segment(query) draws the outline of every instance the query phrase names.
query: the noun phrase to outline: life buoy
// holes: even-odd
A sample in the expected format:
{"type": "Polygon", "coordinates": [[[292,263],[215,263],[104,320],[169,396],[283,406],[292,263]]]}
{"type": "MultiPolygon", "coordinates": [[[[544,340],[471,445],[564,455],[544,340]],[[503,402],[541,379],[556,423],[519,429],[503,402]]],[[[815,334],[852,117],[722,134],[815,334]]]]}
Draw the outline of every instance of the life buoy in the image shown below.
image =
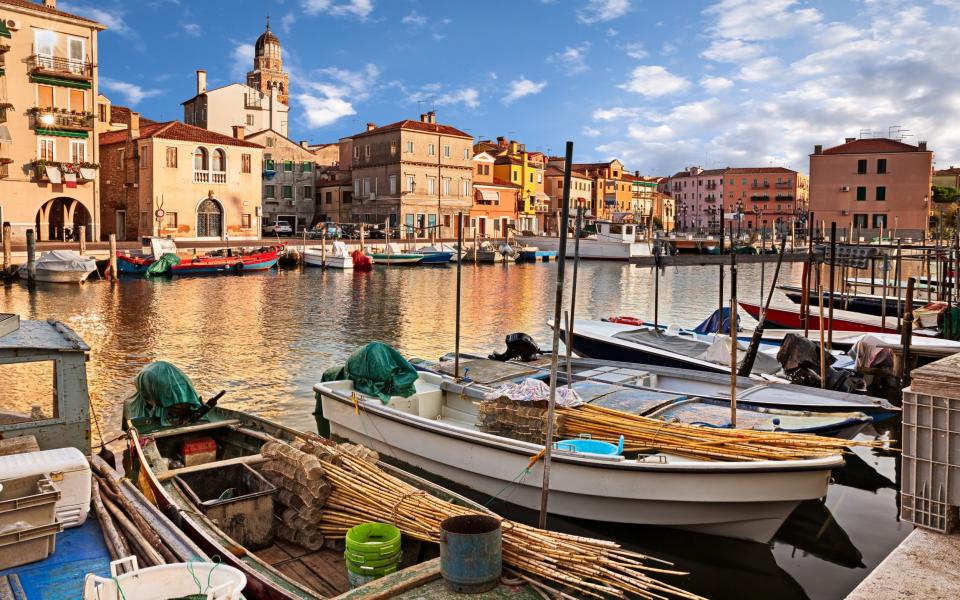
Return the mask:
{"type": "Polygon", "coordinates": [[[640,318],[629,316],[614,316],[616,317],[611,317],[606,321],[613,323],[636,326],[640,326],[644,325],[644,321],[640,318]]]}
{"type": "Polygon", "coordinates": [[[239,273],[240,272],[244,269],[244,263],[242,262],[236,262],[234,266],[234,271],[239,273]]]}

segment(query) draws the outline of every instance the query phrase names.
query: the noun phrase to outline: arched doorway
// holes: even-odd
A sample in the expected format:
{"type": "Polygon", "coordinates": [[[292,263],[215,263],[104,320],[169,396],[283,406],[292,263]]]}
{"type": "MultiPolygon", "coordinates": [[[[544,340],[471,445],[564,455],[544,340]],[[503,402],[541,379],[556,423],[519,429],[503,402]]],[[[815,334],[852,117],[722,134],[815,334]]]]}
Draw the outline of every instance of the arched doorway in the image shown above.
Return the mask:
{"type": "Polygon", "coordinates": [[[59,197],[50,200],[43,204],[36,215],[35,223],[39,241],[75,241],[79,239],[79,226],[85,226],[86,230],[85,236],[87,241],[93,242],[93,220],[90,213],[84,205],[75,199],[67,197],[59,197]]]}
{"type": "Polygon", "coordinates": [[[219,202],[211,198],[207,198],[200,203],[197,209],[197,237],[214,237],[218,238],[222,237],[223,231],[223,209],[219,202]]]}

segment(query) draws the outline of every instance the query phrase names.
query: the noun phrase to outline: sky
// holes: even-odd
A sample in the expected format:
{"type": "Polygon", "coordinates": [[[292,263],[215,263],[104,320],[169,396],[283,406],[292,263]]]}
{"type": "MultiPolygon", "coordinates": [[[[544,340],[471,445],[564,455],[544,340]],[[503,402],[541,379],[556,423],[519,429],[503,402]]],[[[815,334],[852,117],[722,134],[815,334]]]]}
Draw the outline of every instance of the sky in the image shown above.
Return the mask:
{"type": "Polygon", "coordinates": [[[669,175],[688,166],[785,166],[805,173],[814,144],[835,145],[850,137],[891,135],[910,143],[927,140],[939,169],[960,163],[960,0],[755,0],[482,0],[137,0],[60,0],[59,8],[97,19],[110,27],[100,36],[100,87],[113,100],[155,119],[182,119],[181,103],[195,93],[195,69],[207,69],[209,87],[244,80],[252,66],[253,44],[269,15],[291,77],[291,139],[330,142],[363,130],[367,121],[385,125],[435,108],[438,122],[453,125],[478,138],[509,137],[548,154],[563,154],[565,141],[573,141],[575,161],[619,160],[645,175],[669,175]]]}

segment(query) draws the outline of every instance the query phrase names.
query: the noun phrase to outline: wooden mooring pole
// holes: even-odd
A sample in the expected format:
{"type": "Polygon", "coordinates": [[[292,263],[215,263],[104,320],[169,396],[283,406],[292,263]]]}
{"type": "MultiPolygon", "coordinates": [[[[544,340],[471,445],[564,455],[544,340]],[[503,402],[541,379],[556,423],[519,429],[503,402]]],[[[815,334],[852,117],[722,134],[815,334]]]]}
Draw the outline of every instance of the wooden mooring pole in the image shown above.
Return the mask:
{"type": "Polygon", "coordinates": [[[3,270],[5,274],[10,269],[12,262],[12,228],[9,222],[5,222],[3,225],[3,270]]]}
{"type": "MultiPolygon", "coordinates": [[[[737,275],[736,252],[732,251],[730,256],[731,260],[730,267],[730,285],[731,289],[730,304],[730,330],[731,352],[730,377],[730,392],[731,426],[736,429],[737,417],[736,399],[737,395],[737,375],[738,365],[737,355],[738,351],[737,328],[737,310],[738,306],[737,295],[737,275]]],[[[731,225],[731,239],[732,237],[732,223],[731,225]]]]}
{"type": "Polygon", "coordinates": [[[80,255],[84,255],[86,248],[86,226],[80,225],[78,228],[79,245],[78,249],[80,255]]]}
{"type": "Polygon", "coordinates": [[[28,281],[31,284],[35,282],[36,272],[36,241],[34,229],[29,229],[26,231],[27,253],[28,281]]]}
{"type": "MultiPolygon", "coordinates": [[[[462,260],[463,256],[461,254],[458,258],[456,268],[456,288],[455,311],[455,355],[454,378],[459,379],[459,369],[460,330],[461,324],[461,300],[462,260]]],[[[458,245],[457,250],[458,254],[463,246],[463,212],[459,211],[457,217],[457,241],[458,245]]]]}
{"type": "Polygon", "coordinates": [[[118,276],[117,251],[117,245],[116,234],[112,233],[108,236],[109,244],[109,251],[110,255],[109,258],[108,277],[113,281],[117,280],[118,276]]]}
{"type": "Polygon", "coordinates": [[[914,288],[916,281],[915,277],[909,277],[907,285],[905,304],[905,310],[902,319],[901,337],[902,351],[901,378],[901,389],[908,387],[910,384],[910,371],[912,334],[914,321],[913,312],[914,288]]]}

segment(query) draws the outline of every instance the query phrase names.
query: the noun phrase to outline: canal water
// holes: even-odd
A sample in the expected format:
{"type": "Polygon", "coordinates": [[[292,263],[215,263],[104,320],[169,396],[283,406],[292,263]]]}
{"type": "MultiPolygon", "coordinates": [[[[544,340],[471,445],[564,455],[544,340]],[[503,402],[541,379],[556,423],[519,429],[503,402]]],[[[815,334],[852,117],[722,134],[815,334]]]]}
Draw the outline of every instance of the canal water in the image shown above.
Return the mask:
{"type": "MultiPolygon", "coordinates": [[[[116,285],[96,281],[78,287],[39,283],[32,292],[19,282],[0,287],[0,312],[15,312],[27,319],[59,318],[79,333],[92,347],[88,373],[97,428],[106,439],[119,431],[120,406],[132,390],[132,379],[141,367],[160,358],[177,364],[190,375],[205,398],[226,389],[223,405],[252,412],[303,429],[314,430],[312,386],[327,368],[341,365],[352,350],[373,339],[387,342],[407,356],[434,358],[454,348],[455,267],[377,267],[370,273],[299,270],[207,278],[125,279],[116,285]]],[[[686,588],[712,598],[836,599],[845,596],[911,529],[898,521],[897,460],[890,452],[858,450],[843,470],[837,472],[825,502],[804,502],[768,546],[651,527],[610,526],[554,519],[552,526],[587,535],[606,536],[635,549],[672,561],[691,575],[675,580],[686,588]]],[[[502,346],[506,333],[526,331],[548,348],[550,341],[546,319],[553,316],[556,263],[499,266],[466,264],[463,269],[462,350],[485,353],[502,346]]],[[[627,314],[652,318],[653,272],[619,263],[582,262],[579,272],[577,315],[585,319],[627,314]]],[[[660,275],[660,321],[695,326],[718,306],[718,266],[668,269],[660,275]]],[[[741,297],[759,301],[760,265],[742,265],[739,278],[741,297]]],[[[519,518],[532,519],[530,514],[499,505],[496,499],[479,498],[519,518]]],[[[800,265],[785,266],[784,281],[798,282],[800,265]]],[[[875,435],[896,436],[900,425],[896,423],[875,435]]],[[[765,287],[772,278],[773,265],[766,265],[765,287]]]]}

